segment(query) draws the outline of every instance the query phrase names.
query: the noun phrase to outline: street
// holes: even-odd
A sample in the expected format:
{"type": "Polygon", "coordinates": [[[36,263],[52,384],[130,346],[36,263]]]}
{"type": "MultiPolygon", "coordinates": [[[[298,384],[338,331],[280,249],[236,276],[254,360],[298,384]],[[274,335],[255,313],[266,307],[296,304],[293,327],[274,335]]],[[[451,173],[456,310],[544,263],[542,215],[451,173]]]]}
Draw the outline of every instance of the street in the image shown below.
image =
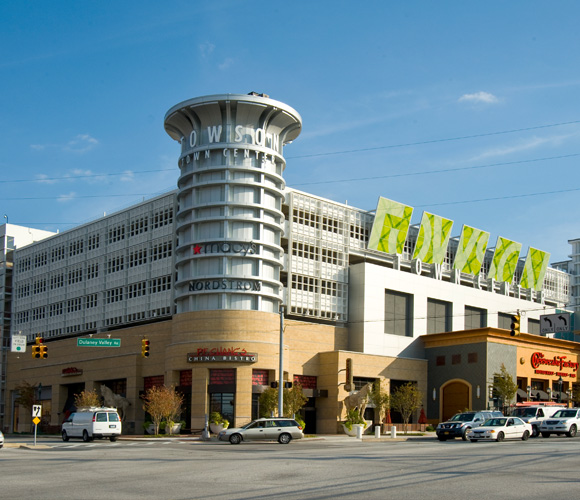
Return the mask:
{"type": "Polygon", "coordinates": [[[168,440],[149,441],[131,440],[62,443],[55,439],[38,441],[42,449],[5,448],[0,451],[0,499],[28,498],[68,500],[85,499],[272,499],[390,498],[427,499],[433,498],[462,499],[483,496],[487,499],[519,499],[553,495],[556,490],[559,497],[576,498],[580,481],[578,473],[580,438],[553,437],[500,443],[472,443],[460,441],[439,442],[433,439],[422,439],[397,442],[331,438],[318,440],[306,439],[285,445],[257,442],[233,446],[228,443],[168,440]]]}

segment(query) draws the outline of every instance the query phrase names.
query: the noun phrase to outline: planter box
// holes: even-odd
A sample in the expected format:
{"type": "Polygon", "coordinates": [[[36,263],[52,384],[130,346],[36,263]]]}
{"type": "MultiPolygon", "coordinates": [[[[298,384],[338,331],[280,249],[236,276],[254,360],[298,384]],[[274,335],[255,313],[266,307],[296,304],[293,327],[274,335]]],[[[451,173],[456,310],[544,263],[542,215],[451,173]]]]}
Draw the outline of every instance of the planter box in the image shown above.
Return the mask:
{"type": "Polygon", "coordinates": [[[223,424],[209,423],[209,426],[211,433],[216,434],[217,434],[228,427],[229,426],[224,426],[223,424]]]}

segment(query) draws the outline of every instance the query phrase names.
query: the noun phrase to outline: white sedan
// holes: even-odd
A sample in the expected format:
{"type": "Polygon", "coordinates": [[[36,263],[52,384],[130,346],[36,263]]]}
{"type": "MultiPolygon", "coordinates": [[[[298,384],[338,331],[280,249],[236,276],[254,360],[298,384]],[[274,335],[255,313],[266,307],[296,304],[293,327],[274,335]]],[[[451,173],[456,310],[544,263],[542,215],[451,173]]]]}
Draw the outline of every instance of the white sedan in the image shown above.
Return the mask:
{"type": "Polygon", "coordinates": [[[502,417],[489,419],[484,422],[482,426],[470,430],[467,435],[471,442],[476,442],[480,440],[493,440],[500,442],[506,439],[519,439],[526,441],[532,433],[532,426],[521,419],[516,417],[502,417]]]}

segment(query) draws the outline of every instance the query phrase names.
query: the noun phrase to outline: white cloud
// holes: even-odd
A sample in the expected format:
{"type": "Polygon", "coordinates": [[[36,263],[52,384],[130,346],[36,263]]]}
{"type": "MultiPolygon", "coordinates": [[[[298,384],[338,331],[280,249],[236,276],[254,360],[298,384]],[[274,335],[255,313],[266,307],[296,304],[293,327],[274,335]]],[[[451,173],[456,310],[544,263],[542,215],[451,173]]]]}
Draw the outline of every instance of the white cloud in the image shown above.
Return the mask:
{"type": "Polygon", "coordinates": [[[87,134],[79,134],[72,140],[67,143],[62,150],[83,153],[88,151],[92,149],[99,144],[98,140],[94,138],[87,134]]]}
{"type": "Polygon", "coordinates": [[[214,49],[215,49],[215,45],[209,42],[204,42],[198,46],[200,53],[200,54],[202,58],[206,58],[213,53],[214,49]]]}
{"type": "Polygon", "coordinates": [[[36,176],[37,182],[45,184],[53,184],[57,182],[56,180],[52,179],[49,178],[48,175],[44,174],[37,174],[36,176]]]}
{"type": "Polygon", "coordinates": [[[558,146],[571,138],[577,138],[580,134],[575,132],[576,133],[569,134],[546,137],[538,137],[534,136],[524,141],[520,141],[516,144],[508,146],[490,149],[470,159],[469,161],[479,161],[483,159],[495,157],[500,157],[512,154],[535,149],[545,145],[558,146]]]}
{"type": "Polygon", "coordinates": [[[132,171],[128,170],[126,172],[125,170],[120,178],[120,180],[123,182],[130,182],[134,181],[134,174],[132,171]]]}
{"type": "Polygon", "coordinates": [[[490,93],[482,91],[471,94],[465,94],[461,96],[458,100],[460,102],[467,102],[480,103],[491,104],[496,103],[499,101],[497,97],[490,93]]]}
{"type": "Polygon", "coordinates": [[[92,149],[99,144],[99,141],[87,134],[80,134],[65,144],[34,144],[30,145],[30,148],[37,151],[42,151],[48,148],[59,149],[63,151],[68,151],[76,153],[84,153],[92,149]]]}
{"type": "Polygon", "coordinates": [[[62,194],[58,197],[57,201],[60,203],[63,203],[71,201],[75,198],[76,198],[76,194],[75,192],[71,192],[68,194],[62,194]]]}
{"type": "Polygon", "coordinates": [[[221,70],[225,70],[229,68],[234,62],[235,61],[231,58],[226,58],[222,63],[218,65],[218,68],[221,70]]]}

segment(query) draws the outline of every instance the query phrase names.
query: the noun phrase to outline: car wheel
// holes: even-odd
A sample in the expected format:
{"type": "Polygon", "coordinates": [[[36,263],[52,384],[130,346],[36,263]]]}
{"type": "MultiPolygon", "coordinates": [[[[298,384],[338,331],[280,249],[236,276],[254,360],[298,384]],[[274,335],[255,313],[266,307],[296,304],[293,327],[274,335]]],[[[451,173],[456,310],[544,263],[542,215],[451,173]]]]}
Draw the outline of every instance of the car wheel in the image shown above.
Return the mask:
{"type": "Polygon", "coordinates": [[[292,439],[289,433],[282,433],[278,438],[278,442],[281,444],[288,444],[291,440],[292,439]]]}
{"type": "Polygon", "coordinates": [[[63,430],[62,433],[62,439],[64,442],[68,442],[69,441],[69,437],[66,432],[66,431],[63,430]]]}
{"type": "Polygon", "coordinates": [[[539,430],[537,426],[535,425],[533,425],[532,428],[532,432],[531,437],[533,437],[534,438],[539,436],[539,430]]]}
{"type": "Polygon", "coordinates": [[[82,440],[85,442],[89,442],[90,440],[90,438],[87,431],[85,430],[84,429],[82,436],[82,440]]]}
{"type": "Polygon", "coordinates": [[[478,442],[478,439],[470,439],[471,442],[478,442]]]}
{"type": "Polygon", "coordinates": [[[441,441],[446,441],[447,438],[443,436],[438,436],[438,440],[441,441]]]}
{"type": "Polygon", "coordinates": [[[464,433],[463,432],[462,439],[463,441],[467,441],[468,437],[467,438],[467,433],[472,429],[468,427],[468,429],[467,427],[464,433]]]}
{"type": "Polygon", "coordinates": [[[541,434],[543,438],[548,438],[550,437],[550,433],[548,432],[542,432],[541,434]]]}
{"type": "Polygon", "coordinates": [[[497,438],[497,442],[501,442],[503,441],[505,436],[503,432],[499,432],[497,438]]]}
{"type": "Polygon", "coordinates": [[[530,435],[529,431],[527,430],[525,430],[523,434],[521,439],[524,441],[527,441],[529,439],[530,435]]]}
{"type": "Polygon", "coordinates": [[[232,434],[229,439],[230,443],[235,445],[236,444],[240,444],[240,443],[242,440],[242,438],[240,434],[232,434]]]}
{"type": "Polygon", "coordinates": [[[573,437],[576,436],[577,432],[577,427],[574,423],[570,428],[569,432],[565,434],[569,437],[573,437]]]}
{"type": "Polygon", "coordinates": [[[118,436],[110,436],[110,439],[109,437],[110,442],[113,442],[117,441],[118,436]]]}

